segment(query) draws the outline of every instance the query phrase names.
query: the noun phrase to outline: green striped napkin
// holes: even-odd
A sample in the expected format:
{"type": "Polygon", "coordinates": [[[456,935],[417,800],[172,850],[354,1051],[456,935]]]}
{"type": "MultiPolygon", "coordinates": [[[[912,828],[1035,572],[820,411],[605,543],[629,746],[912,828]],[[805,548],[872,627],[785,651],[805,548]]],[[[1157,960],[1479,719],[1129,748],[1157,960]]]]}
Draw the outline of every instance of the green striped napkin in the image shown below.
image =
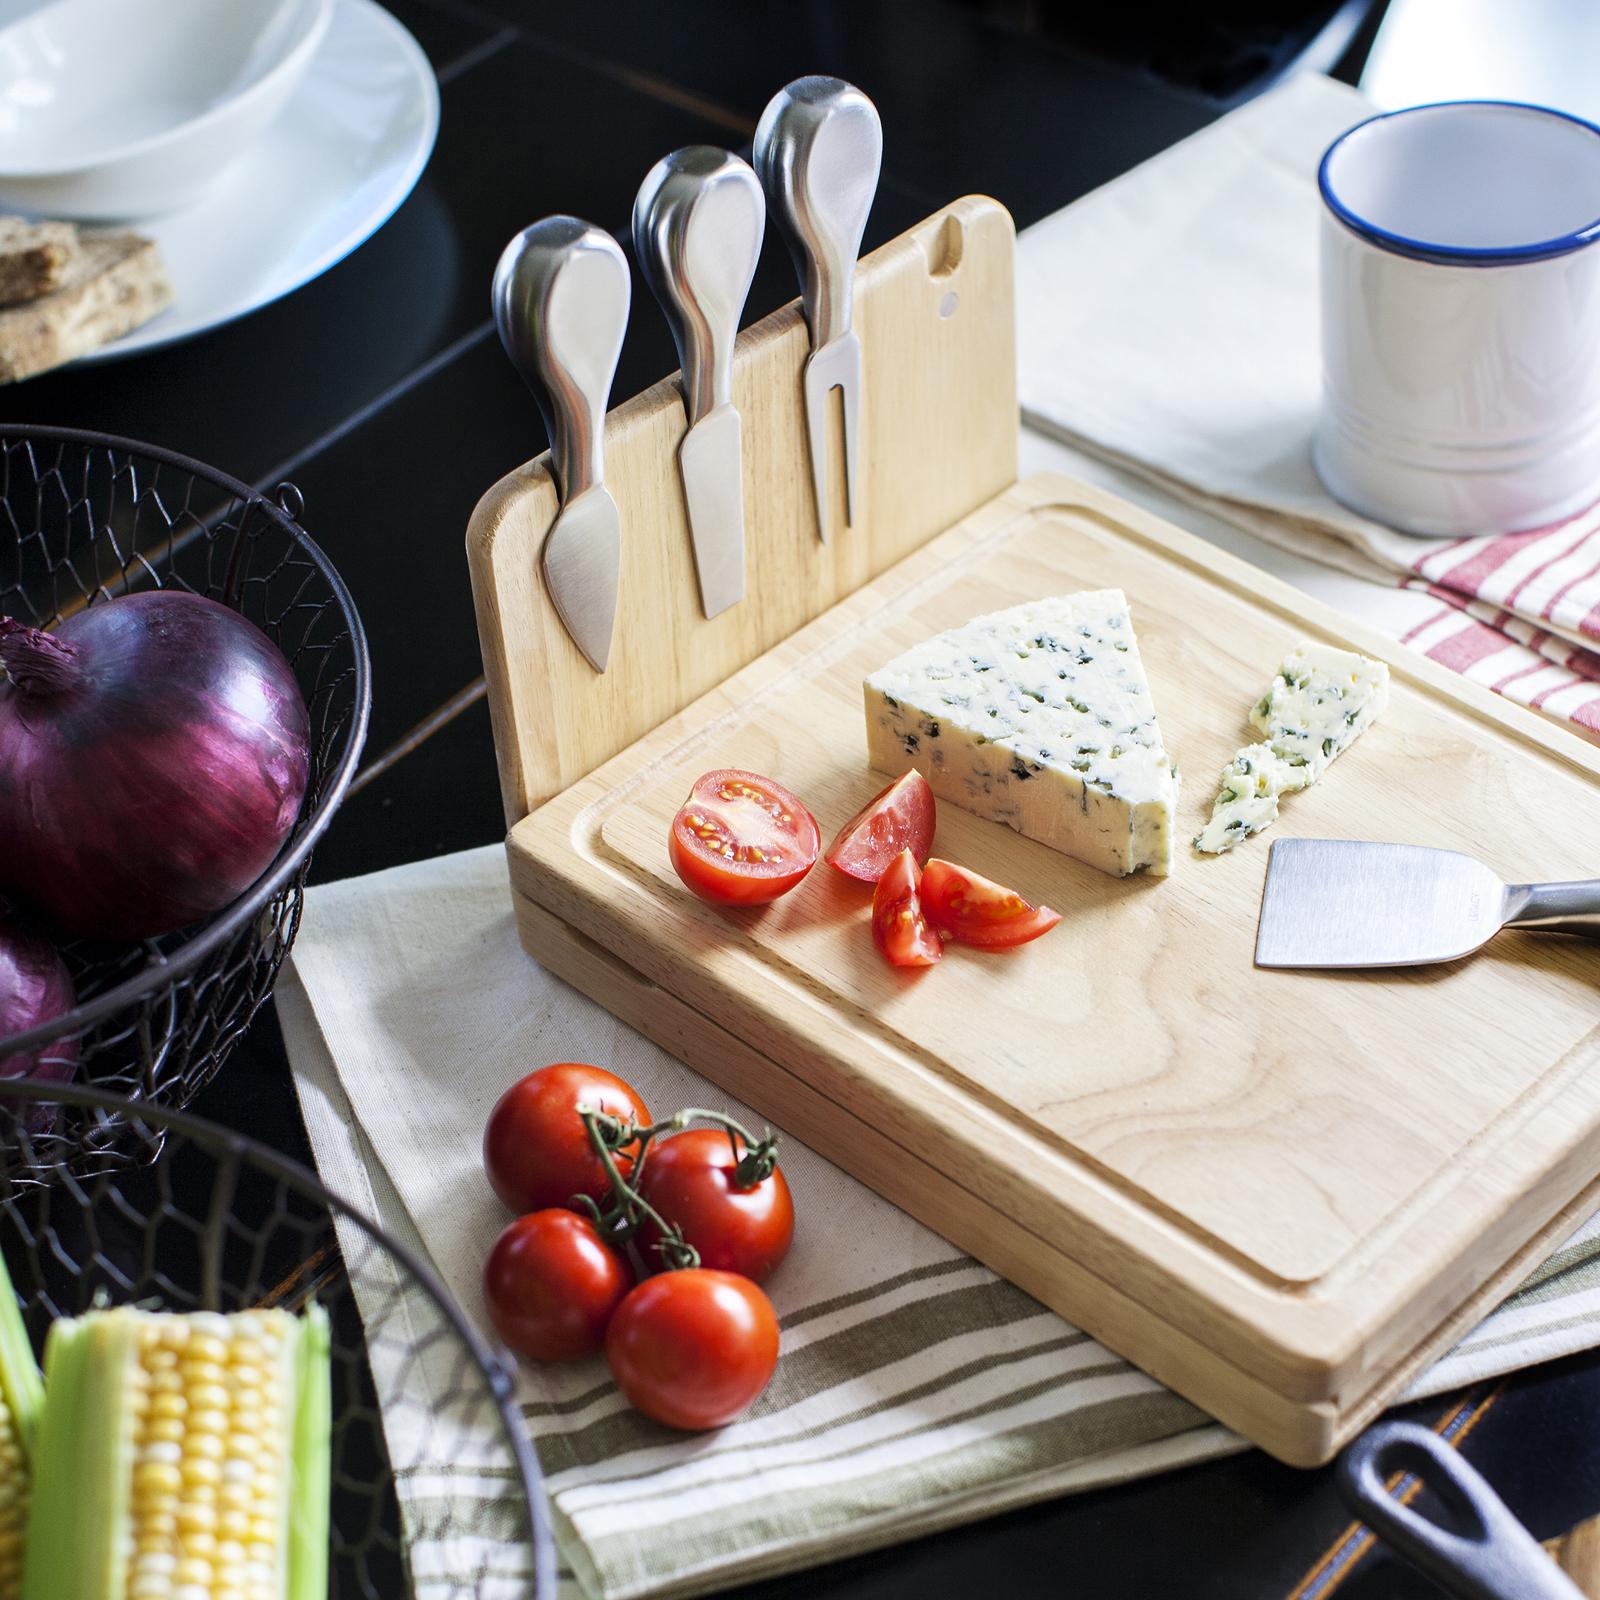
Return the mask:
{"type": "MultiPolygon", "coordinates": [[[[745,1419],[712,1435],[678,1436],[630,1411],[600,1361],[521,1370],[520,1407],[546,1473],[567,1582],[595,1598],[694,1593],[835,1558],[1038,1500],[1241,1450],[1243,1442],[795,1141],[780,1153],[800,1214],[795,1247],[768,1285],[783,1324],[783,1353],[774,1383],[745,1419]]],[[[487,1190],[478,1161],[482,1125],[499,1092],[525,1072],[555,1059],[592,1059],[624,1075],[663,1114],[684,1104],[712,1104],[760,1120],[541,969],[521,951],[512,921],[503,850],[491,847],[313,890],[278,1006],[316,1158],[326,1183],[430,1258],[467,1313],[481,1319],[480,1263],[506,1217],[487,1190]]],[[[451,1542],[413,1538],[412,1568],[419,1597],[523,1595],[528,1554],[507,1534],[506,1487],[464,1448],[432,1463],[414,1404],[385,1412],[395,1458],[424,1463],[398,1485],[409,1529],[441,1528],[440,1503],[459,1501],[451,1542]],[[503,1586],[463,1592],[451,1577],[490,1565],[503,1586]]],[[[1416,1387],[1422,1395],[1600,1343],[1600,1225],[1588,1225],[1416,1387]]],[[[402,1381],[391,1349],[373,1355],[380,1395],[402,1381]]]]}

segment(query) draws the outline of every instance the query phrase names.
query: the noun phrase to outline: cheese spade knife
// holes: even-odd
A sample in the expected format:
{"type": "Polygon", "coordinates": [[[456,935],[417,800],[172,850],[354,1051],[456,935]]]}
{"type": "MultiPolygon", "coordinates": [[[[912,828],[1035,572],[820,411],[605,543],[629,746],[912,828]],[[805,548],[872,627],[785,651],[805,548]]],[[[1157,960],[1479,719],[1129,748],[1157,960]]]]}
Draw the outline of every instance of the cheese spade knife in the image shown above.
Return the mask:
{"type": "Polygon", "coordinates": [[[1477,859],[1457,852],[1402,844],[1288,838],[1274,843],[1269,862],[1255,953],[1257,966],[1276,968],[1370,968],[1420,965],[1455,960],[1474,951],[1506,927],[1600,938],[1600,881],[1507,885],[1477,859]]]}
{"type": "Polygon", "coordinates": [[[758,261],[765,225],[765,201],[754,169],[735,155],[715,147],[693,146],[664,157],[648,174],[637,195],[631,227],[640,268],[667,317],[679,353],[688,429],[678,453],[704,615],[712,618],[744,597],[745,583],[740,414],[732,405],[732,357],[740,317],[758,261]]]}
{"type": "Polygon", "coordinates": [[[617,608],[620,566],[619,510],[603,482],[603,432],[606,407],[625,332],[631,295],[629,269],[619,246],[609,234],[572,216],[553,216],[525,228],[505,247],[493,277],[492,302],[498,333],[510,359],[533,393],[546,422],[561,508],[542,545],[541,562],[546,588],[571,637],[597,673],[607,669],[617,608]]]}

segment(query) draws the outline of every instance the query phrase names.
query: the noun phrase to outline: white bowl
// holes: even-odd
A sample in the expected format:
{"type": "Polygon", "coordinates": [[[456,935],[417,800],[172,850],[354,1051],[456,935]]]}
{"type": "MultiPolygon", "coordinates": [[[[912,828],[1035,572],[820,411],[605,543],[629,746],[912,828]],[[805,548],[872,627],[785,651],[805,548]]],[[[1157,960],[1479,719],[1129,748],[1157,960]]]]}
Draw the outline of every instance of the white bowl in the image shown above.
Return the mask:
{"type": "Polygon", "coordinates": [[[38,214],[89,219],[134,218],[174,211],[195,199],[266,129],[296,87],[327,31],[333,0],[56,0],[0,32],[0,203],[38,214]]]}

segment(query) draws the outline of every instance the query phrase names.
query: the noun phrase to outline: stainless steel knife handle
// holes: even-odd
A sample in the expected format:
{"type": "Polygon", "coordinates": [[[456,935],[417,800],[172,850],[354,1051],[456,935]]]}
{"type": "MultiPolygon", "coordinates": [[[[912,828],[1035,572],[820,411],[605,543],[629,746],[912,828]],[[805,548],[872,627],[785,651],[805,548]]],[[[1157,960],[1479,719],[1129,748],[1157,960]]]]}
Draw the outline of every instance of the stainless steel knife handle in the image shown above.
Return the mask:
{"type": "Polygon", "coordinates": [[[765,207],[760,183],[751,167],[734,154],[709,146],[692,146],[666,156],[651,169],[637,195],[632,218],[633,239],[641,270],[668,319],[680,360],[688,421],[691,427],[718,406],[732,403],[732,353],[743,309],[756,268],[765,227],[765,207]]]}
{"type": "Polygon", "coordinates": [[[1507,886],[1505,927],[1565,933],[1600,939],[1600,880],[1515,885],[1507,886]]]}
{"type": "Polygon", "coordinates": [[[626,327],[631,293],[628,264],[617,242],[603,230],[574,217],[561,215],[540,220],[513,238],[500,257],[493,280],[492,303],[497,329],[508,356],[534,393],[549,431],[554,469],[564,505],[603,482],[603,422],[626,327]]]}
{"type": "Polygon", "coordinates": [[[793,255],[801,281],[803,303],[814,350],[851,330],[854,267],[881,170],[882,127],[875,107],[862,91],[837,78],[810,75],[788,84],[766,107],[756,131],[753,156],[766,196],[793,255]]]}

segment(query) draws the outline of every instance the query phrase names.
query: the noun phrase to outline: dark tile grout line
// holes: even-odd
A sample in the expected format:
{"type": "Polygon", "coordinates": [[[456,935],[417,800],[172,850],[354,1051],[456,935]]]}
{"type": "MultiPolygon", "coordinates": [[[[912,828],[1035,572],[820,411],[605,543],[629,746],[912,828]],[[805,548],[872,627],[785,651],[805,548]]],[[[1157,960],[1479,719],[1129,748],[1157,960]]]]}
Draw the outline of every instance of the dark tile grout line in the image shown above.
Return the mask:
{"type": "Polygon", "coordinates": [[[253,485],[259,492],[267,493],[317,454],[337,443],[455,360],[486,340],[495,330],[493,319],[488,318],[443,348],[344,418],[336,425],[257,478],[253,485]]]}
{"type": "Polygon", "coordinates": [[[518,36],[518,31],[513,25],[507,24],[489,38],[483,40],[443,66],[437,69],[435,75],[439,85],[443,87],[465,72],[480,64],[514,41],[518,36]]]}
{"type": "Polygon", "coordinates": [[[352,797],[389,770],[486,695],[486,679],[480,675],[364,765],[353,780],[349,792],[352,797]]]}

